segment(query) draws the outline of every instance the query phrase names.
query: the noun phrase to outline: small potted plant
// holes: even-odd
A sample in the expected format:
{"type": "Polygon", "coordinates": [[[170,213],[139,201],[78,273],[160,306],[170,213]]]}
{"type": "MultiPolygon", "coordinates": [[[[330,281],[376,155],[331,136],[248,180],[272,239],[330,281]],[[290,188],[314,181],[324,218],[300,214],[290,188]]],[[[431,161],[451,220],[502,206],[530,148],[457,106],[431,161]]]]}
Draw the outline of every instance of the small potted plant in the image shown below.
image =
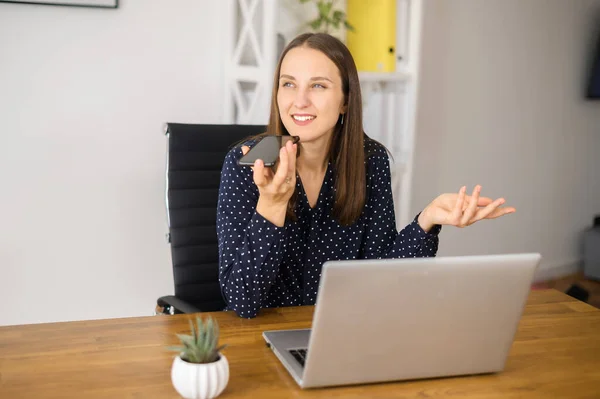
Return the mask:
{"type": "MultiPolygon", "coordinates": [[[[335,0],[312,0],[312,1],[316,7],[318,16],[316,18],[308,22],[307,25],[311,27],[315,32],[331,33],[331,29],[339,29],[343,26],[350,31],[354,31],[354,27],[347,21],[346,14],[343,10],[334,8],[335,0]]],[[[302,4],[307,3],[311,0],[299,0],[302,4]]]]}
{"type": "Polygon", "coordinates": [[[220,395],[227,385],[229,378],[229,366],[226,357],[220,352],[226,345],[218,346],[219,332],[218,323],[209,316],[205,323],[201,318],[196,317],[196,327],[190,319],[191,335],[177,334],[182,345],[167,348],[178,353],[172,364],[171,377],[174,388],[183,397],[187,399],[211,399],[220,395]]]}

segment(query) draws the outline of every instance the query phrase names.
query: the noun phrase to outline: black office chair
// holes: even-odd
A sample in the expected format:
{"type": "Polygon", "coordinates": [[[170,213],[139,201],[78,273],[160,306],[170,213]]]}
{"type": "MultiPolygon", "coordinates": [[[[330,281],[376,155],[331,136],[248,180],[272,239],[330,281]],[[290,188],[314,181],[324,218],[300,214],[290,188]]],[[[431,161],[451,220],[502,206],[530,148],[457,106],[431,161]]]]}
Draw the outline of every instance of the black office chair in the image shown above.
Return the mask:
{"type": "Polygon", "coordinates": [[[168,144],[167,157],[166,205],[168,218],[169,232],[166,238],[170,244],[174,277],[174,296],[163,296],[157,300],[156,314],[194,313],[198,312],[223,310],[225,306],[218,280],[218,246],[216,230],[216,212],[221,171],[225,156],[234,144],[247,137],[264,132],[267,127],[258,125],[208,125],[167,123],[166,130],[168,144]]]}

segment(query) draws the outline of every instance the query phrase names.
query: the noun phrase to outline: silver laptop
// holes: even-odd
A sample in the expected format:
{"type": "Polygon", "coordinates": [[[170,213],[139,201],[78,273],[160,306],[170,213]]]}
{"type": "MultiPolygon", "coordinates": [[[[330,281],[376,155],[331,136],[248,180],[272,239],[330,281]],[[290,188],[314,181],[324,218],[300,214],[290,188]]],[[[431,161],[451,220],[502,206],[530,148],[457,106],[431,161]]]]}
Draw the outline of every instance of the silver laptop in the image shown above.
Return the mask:
{"type": "Polygon", "coordinates": [[[295,330],[265,331],[262,336],[299,385],[304,388],[498,372],[503,370],[541,256],[537,254],[516,254],[457,257],[375,260],[328,261],[324,265],[311,329],[295,330]]]}

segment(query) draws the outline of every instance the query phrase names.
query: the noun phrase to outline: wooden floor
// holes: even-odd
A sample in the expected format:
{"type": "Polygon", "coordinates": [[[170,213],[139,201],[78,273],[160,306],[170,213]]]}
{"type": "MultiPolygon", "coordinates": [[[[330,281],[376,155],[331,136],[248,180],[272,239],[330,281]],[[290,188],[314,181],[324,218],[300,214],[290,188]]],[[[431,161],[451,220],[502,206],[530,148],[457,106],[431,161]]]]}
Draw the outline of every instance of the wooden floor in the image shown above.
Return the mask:
{"type": "Polygon", "coordinates": [[[575,284],[584,289],[589,293],[589,297],[587,301],[590,305],[600,308],[600,281],[586,279],[582,272],[571,275],[558,279],[536,284],[535,287],[544,288],[554,288],[565,293],[575,284]]]}

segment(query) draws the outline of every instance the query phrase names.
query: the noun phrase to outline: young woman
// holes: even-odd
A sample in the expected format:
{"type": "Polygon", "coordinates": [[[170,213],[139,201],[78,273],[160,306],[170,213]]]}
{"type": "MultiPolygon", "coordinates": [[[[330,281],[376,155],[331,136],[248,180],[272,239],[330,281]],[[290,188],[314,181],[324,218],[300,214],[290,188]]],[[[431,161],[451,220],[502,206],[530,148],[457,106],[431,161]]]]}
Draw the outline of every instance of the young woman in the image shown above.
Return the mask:
{"type": "Polygon", "coordinates": [[[444,194],[435,199],[400,232],[396,230],[389,165],[386,149],[363,132],[362,103],[358,74],[351,54],[342,42],[328,34],[303,34],[294,39],[282,53],[275,73],[270,119],[266,134],[299,136],[299,144],[288,143],[281,151],[276,171],[266,167],[259,159],[252,168],[238,165],[237,161],[257,140],[252,140],[231,150],[226,157],[222,171],[217,217],[217,229],[219,245],[219,276],[222,293],[229,308],[242,317],[254,317],[262,307],[306,305],[315,303],[322,265],[326,260],[376,258],[431,257],[436,255],[441,224],[464,227],[483,219],[492,219],[514,212],[514,208],[501,207],[505,200],[480,197],[480,186],[476,186],[472,194],[468,197],[463,186],[458,193],[444,194]]]}

